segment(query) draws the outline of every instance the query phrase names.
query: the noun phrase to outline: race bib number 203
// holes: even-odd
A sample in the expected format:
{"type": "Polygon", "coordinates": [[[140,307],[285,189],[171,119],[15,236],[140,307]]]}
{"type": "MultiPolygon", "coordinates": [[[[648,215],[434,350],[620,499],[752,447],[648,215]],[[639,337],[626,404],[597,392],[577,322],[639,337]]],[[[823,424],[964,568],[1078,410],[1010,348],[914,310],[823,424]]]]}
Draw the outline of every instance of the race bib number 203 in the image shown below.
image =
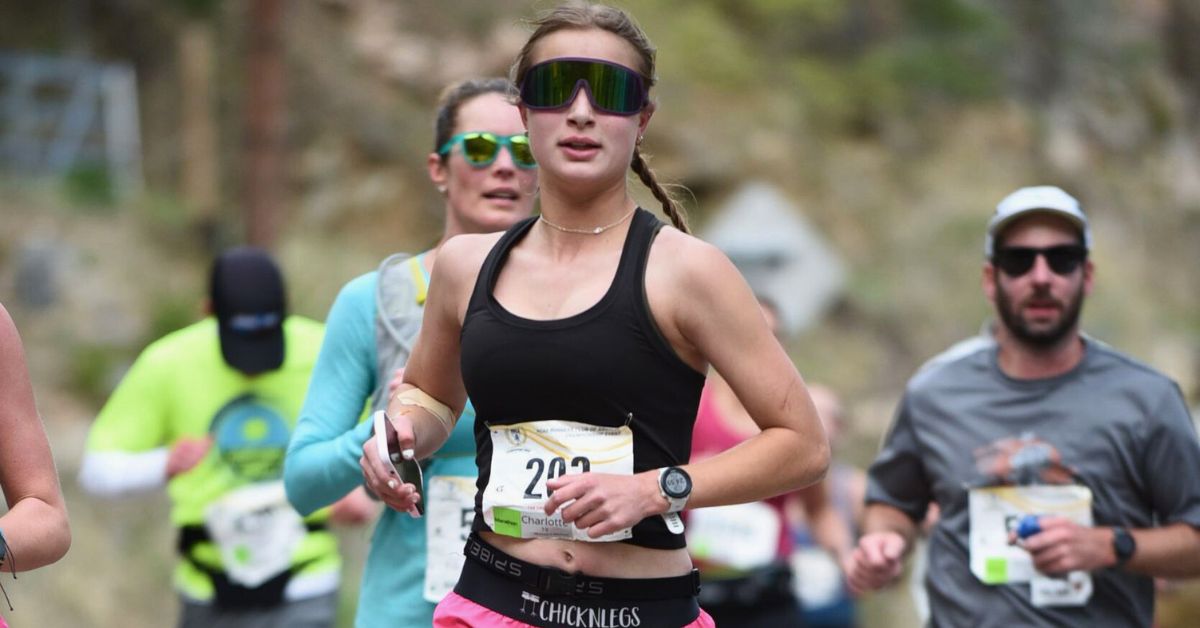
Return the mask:
{"type": "Polygon", "coordinates": [[[584,531],[563,521],[560,514],[544,515],[543,506],[550,493],[546,486],[548,480],[562,475],[589,472],[631,475],[633,471],[633,432],[628,426],[614,427],[595,426],[572,421],[552,420],[497,426],[490,429],[493,448],[490,480],[483,494],[482,510],[486,522],[496,533],[521,538],[548,538],[604,542],[628,539],[633,535],[629,527],[592,540],[584,531]]]}

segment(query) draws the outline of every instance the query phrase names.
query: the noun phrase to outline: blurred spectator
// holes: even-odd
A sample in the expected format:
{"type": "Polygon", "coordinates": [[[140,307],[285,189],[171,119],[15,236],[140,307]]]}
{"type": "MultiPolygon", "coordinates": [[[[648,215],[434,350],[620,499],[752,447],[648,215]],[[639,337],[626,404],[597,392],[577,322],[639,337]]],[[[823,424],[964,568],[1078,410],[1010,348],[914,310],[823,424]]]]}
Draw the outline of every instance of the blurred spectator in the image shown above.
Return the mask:
{"type": "MultiPolygon", "coordinates": [[[[699,596],[701,605],[721,627],[796,626],[804,622],[793,571],[793,533],[788,521],[800,513],[815,524],[807,537],[821,555],[833,555],[833,569],[851,546],[853,537],[829,493],[829,481],[760,502],[691,510],[687,512],[688,547],[701,574],[702,584],[699,596]]],[[[710,370],[701,399],[692,441],[692,462],[711,456],[737,445],[760,431],[727,382],[716,372],[710,370]]],[[[778,335],[778,318],[772,304],[760,298],[763,312],[772,331],[778,335]]],[[[817,387],[809,387],[810,392],[821,413],[817,387]]],[[[840,572],[835,572],[835,587],[842,588],[840,572]]],[[[853,508],[853,501],[847,501],[847,508],[853,508]]]]}
{"type": "MultiPolygon", "coordinates": [[[[796,592],[802,604],[804,627],[848,627],[856,625],[855,603],[847,588],[839,557],[818,543],[809,524],[808,513],[803,509],[794,509],[792,534],[796,546],[790,559],[795,576],[796,592]]],[[[838,444],[844,429],[844,410],[838,395],[829,387],[815,383],[809,385],[809,391],[825,429],[835,456],[834,461],[824,481],[826,496],[830,503],[830,510],[836,517],[836,523],[844,529],[836,538],[856,538],[863,507],[866,484],[865,471],[837,459],[838,444]]]]}
{"type": "Polygon", "coordinates": [[[325,627],[334,625],[341,563],[334,535],[327,528],[328,510],[302,518],[286,500],[281,478],[285,450],[300,407],[324,328],[319,322],[287,313],[284,281],[273,259],[261,249],[235,248],[219,256],[212,266],[207,318],[155,341],[143,351],[100,412],[90,432],[79,481],[90,494],[107,497],[165,487],[172,502],[171,523],[178,528],[180,558],[173,580],[182,602],[180,627],[325,627]]]}

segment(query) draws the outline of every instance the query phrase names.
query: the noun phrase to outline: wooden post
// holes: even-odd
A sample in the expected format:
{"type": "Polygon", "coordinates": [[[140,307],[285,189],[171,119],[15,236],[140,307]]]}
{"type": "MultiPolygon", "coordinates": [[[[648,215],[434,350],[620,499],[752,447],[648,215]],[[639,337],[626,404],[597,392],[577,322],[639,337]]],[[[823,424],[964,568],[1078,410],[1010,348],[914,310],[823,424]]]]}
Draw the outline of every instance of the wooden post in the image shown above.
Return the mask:
{"type": "Polygon", "coordinates": [[[217,128],[214,105],[213,73],[214,59],[213,30],[210,20],[192,18],[184,25],[179,44],[181,91],[182,96],[180,110],[182,160],[180,178],[181,194],[188,213],[189,222],[206,234],[215,228],[220,195],[219,188],[217,142],[217,128]]]}
{"type": "Polygon", "coordinates": [[[249,244],[270,248],[277,235],[283,192],[284,98],[283,35],[282,30],[283,0],[252,0],[250,4],[248,78],[246,105],[245,187],[246,235],[249,244]]]}

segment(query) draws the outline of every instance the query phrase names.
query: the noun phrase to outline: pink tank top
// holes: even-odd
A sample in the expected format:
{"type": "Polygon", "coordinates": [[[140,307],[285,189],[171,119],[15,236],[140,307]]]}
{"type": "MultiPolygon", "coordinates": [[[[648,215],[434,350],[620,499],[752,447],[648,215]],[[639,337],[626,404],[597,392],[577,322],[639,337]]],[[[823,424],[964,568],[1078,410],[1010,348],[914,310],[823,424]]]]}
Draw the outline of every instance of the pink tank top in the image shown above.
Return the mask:
{"type": "MultiPolygon", "coordinates": [[[[737,445],[747,439],[728,427],[722,419],[712,394],[711,388],[707,383],[702,392],[693,433],[691,461],[695,461],[710,457],[737,445]]],[[[771,513],[777,518],[778,530],[775,559],[785,560],[792,552],[792,539],[787,523],[784,508],[788,495],[780,495],[760,503],[769,507],[771,513]]]]}

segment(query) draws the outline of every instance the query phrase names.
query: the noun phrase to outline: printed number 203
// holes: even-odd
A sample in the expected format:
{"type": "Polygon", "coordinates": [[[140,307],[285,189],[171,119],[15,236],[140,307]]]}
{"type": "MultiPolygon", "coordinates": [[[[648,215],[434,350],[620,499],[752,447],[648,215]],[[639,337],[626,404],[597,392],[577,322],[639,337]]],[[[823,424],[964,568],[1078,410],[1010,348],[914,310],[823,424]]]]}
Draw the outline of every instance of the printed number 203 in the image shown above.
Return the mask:
{"type": "MultiPolygon", "coordinates": [[[[565,459],[560,457],[553,457],[548,462],[539,458],[531,458],[525,467],[534,471],[533,477],[525,489],[524,498],[529,499],[539,499],[543,496],[536,490],[544,472],[546,481],[567,474],[567,464],[565,459]]],[[[588,472],[590,468],[590,460],[582,456],[577,456],[571,460],[570,465],[573,470],[577,469],[581,473],[588,472]]],[[[547,496],[553,493],[547,489],[547,496]]]]}

